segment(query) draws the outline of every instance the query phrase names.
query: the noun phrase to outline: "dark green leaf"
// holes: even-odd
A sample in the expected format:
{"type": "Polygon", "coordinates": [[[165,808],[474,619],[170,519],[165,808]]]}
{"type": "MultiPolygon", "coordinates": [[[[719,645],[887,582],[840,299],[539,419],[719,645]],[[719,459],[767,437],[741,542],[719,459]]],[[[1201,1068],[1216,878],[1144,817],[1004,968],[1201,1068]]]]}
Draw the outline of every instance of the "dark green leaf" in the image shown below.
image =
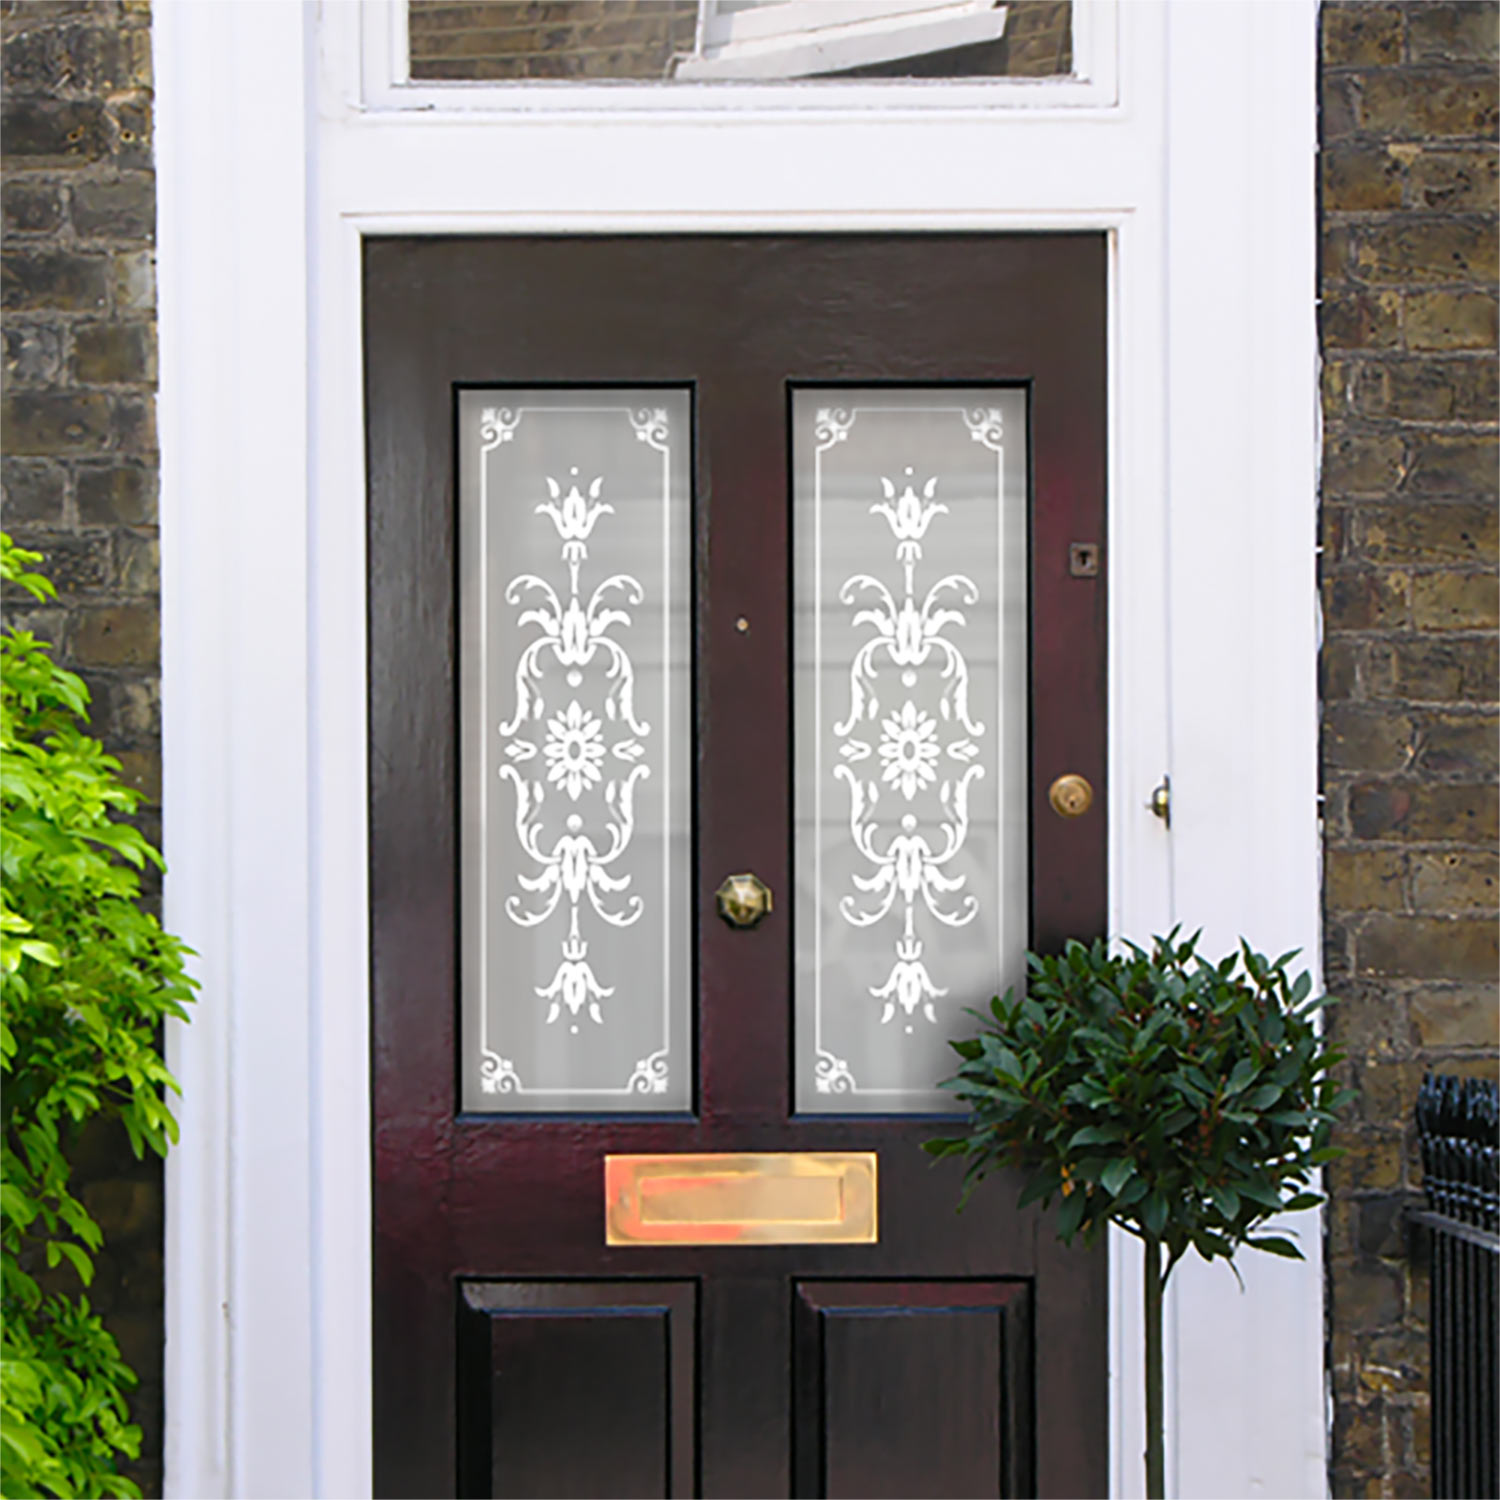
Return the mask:
{"type": "Polygon", "coordinates": [[[1317,1207],[1326,1200],[1322,1194],[1314,1193],[1298,1193],[1283,1205],[1283,1211],[1294,1212],[1317,1207]]]}
{"type": "Polygon", "coordinates": [[[1070,1239],[1077,1230],[1086,1212],[1087,1202],[1085,1193],[1080,1189],[1076,1189],[1064,1198],[1058,1211],[1057,1230],[1060,1237],[1066,1241],[1070,1239]]]}
{"type": "Polygon", "coordinates": [[[1288,1239],[1277,1236],[1247,1238],[1246,1243],[1251,1247],[1286,1258],[1301,1260],[1305,1257],[1298,1247],[1288,1239]]]}
{"type": "Polygon", "coordinates": [[[1241,1210],[1240,1198],[1233,1188],[1226,1184],[1214,1185],[1210,1190],[1210,1199],[1224,1216],[1231,1221],[1237,1219],[1241,1210]]]}
{"type": "Polygon", "coordinates": [[[1061,1184],[1061,1179],[1057,1171],[1049,1167],[1033,1176],[1019,1196],[1017,1208],[1024,1208],[1037,1201],[1051,1196],[1059,1191],[1061,1184]]]}
{"type": "Polygon", "coordinates": [[[937,1138],[928,1140],[922,1143],[922,1149],[935,1157],[939,1157],[964,1153],[968,1148],[968,1143],[965,1139],[937,1138]]]}
{"type": "Polygon", "coordinates": [[[1240,1102],[1242,1107],[1250,1111],[1262,1111],[1282,1097],[1283,1090],[1280,1086],[1268,1083],[1245,1094],[1240,1102]]]}
{"type": "Polygon", "coordinates": [[[1273,1209],[1279,1208],[1281,1202],[1280,1195],[1274,1190],[1262,1183],[1250,1180],[1240,1182],[1238,1189],[1241,1195],[1273,1209]]]}
{"type": "Polygon", "coordinates": [[[1166,1225],[1169,1208],[1164,1194],[1158,1189],[1152,1189],[1148,1194],[1140,1211],[1141,1218],[1147,1229],[1154,1235],[1160,1236],[1166,1225]]]}
{"type": "MultiPolygon", "coordinates": [[[[1224,1090],[1226,1097],[1235,1096],[1247,1087],[1259,1070],[1259,1064],[1253,1059],[1243,1059],[1234,1066],[1225,1083],[1224,1090]]],[[[1202,1082],[1204,1086],[1208,1086],[1208,1080],[1203,1077],[1202,1082]]]]}

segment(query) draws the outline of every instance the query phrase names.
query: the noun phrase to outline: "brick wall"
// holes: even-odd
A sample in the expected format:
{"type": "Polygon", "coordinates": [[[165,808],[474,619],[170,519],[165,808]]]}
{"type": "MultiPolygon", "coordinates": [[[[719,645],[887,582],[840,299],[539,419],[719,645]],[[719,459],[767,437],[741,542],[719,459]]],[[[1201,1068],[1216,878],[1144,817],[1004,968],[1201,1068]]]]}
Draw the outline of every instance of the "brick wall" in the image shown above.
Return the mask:
{"type": "MultiPolygon", "coordinates": [[[[409,25],[412,76],[440,80],[589,79],[661,79],[667,74],[673,55],[693,49],[698,0],[410,0],[409,25]]],[[[1051,76],[1071,69],[1071,0],[1008,0],[1005,36],[998,43],[935,54],[929,67],[918,61],[860,70],[869,74],[1051,76]]]]}
{"type": "Polygon", "coordinates": [[[1072,0],[1008,0],[1006,28],[1002,43],[1006,50],[1004,67],[999,70],[1005,76],[1045,77],[1068,74],[1072,68],[1072,0]]]}
{"type": "MultiPolygon", "coordinates": [[[[23,622],[57,644],[59,658],[82,673],[93,691],[94,729],[123,761],[125,777],[149,798],[145,829],[155,839],[160,791],[156,505],[154,224],[149,9],[144,0],[6,0],[0,8],[0,71],[4,89],[0,131],[0,330],[4,353],[4,391],[0,417],[2,523],[19,541],[43,551],[60,595],[55,607],[22,610],[23,622]]],[[[85,1200],[105,1231],[106,1246],[90,1296],[142,1380],[132,1405],[144,1432],[142,1459],[130,1471],[148,1494],[160,1491],[162,1213],[160,1162],[137,1163],[121,1137],[94,1131],[75,1158],[85,1200]]]]}
{"type": "Polygon", "coordinates": [[[697,0],[413,0],[409,16],[412,76],[430,79],[661,79],[676,52],[692,50],[698,9],[697,0]]]}
{"type": "Polygon", "coordinates": [[[1410,1115],[1423,1068],[1493,1072],[1497,1045],[1497,359],[1497,20],[1492,3],[1329,4],[1322,13],[1322,184],[1321,273],[1325,435],[1322,534],[1326,959],[1330,989],[1343,998],[1332,1021],[1360,1096],[1344,1141],[1351,1154],[1330,1171],[1335,1200],[1328,1217],[1331,1354],[1336,1404],[1332,1467],[1334,1495],[1425,1495],[1430,1461],[1423,1248],[1401,1222],[1420,1180],[1410,1115]]]}

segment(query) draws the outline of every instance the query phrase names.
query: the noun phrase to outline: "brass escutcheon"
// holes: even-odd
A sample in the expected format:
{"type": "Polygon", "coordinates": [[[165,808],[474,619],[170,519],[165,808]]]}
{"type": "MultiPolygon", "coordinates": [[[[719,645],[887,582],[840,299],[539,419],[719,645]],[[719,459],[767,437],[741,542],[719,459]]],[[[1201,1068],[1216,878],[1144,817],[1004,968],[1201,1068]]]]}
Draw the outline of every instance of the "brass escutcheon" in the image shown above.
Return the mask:
{"type": "Polygon", "coordinates": [[[772,891],[753,873],[745,872],[727,877],[716,892],[718,912],[731,925],[742,928],[753,927],[772,911],[772,891]]]}
{"type": "Polygon", "coordinates": [[[1065,818],[1076,818],[1087,812],[1093,803],[1093,788],[1087,779],[1075,773],[1068,773],[1058,777],[1050,785],[1048,795],[1051,806],[1058,815],[1065,818]]]}

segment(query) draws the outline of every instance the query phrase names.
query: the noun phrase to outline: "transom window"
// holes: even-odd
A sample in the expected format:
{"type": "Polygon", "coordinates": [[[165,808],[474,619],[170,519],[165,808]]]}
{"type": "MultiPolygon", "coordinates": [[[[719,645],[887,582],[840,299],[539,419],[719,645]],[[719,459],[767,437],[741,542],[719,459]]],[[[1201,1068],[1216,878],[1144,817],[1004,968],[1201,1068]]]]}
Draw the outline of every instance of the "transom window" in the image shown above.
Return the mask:
{"type": "Polygon", "coordinates": [[[414,81],[543,81],[731,82],[824,78],[919,78],[1054,77],[1071,73],[1073,57],[1071,0],[745,0],[408,0],[409,77],[414,81]]]}

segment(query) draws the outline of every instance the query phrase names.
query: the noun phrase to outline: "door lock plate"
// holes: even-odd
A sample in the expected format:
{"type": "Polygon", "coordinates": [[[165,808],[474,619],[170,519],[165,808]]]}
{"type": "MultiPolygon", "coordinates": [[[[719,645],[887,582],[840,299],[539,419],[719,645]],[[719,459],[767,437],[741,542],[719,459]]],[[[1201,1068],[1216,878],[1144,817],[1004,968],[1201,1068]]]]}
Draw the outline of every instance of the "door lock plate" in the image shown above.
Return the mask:
{"type": "Polygon", "coordinates": [[[1071,576],[1077,578],[1090,578],[1097,577],[1099,573],[1099,546],[1095,543],[1072,543],[1069,548],[1069,571],[1071,576]]]}
{"type": "Polygon", "coordinates": [[[1092,805],[1094,794],[1091,783],[1084,777],[1075,773],[1067,773],[1055,779],[1049,788],[1048,797],[1053,810],[1060,816],[1067,819],[1077,818],[1086,813],[1092,805]]]}

